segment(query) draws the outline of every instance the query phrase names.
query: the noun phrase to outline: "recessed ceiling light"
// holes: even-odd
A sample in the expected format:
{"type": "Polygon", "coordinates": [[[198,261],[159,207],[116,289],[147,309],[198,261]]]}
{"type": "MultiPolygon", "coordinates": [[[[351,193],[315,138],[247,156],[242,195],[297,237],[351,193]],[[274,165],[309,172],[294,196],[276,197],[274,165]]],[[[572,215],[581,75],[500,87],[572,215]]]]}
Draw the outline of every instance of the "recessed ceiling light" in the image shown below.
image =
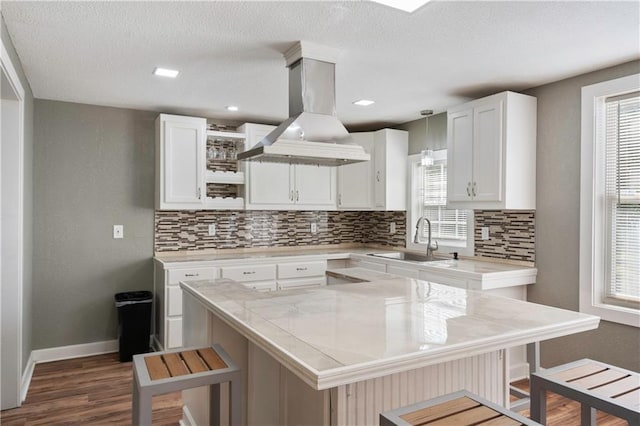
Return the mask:
{"type": "Polygon", "coordinates": [[[230,105],[225,108],[229,111],[237,111],[240,109],[236,106],[230,105]]]}
{"type": "Polygon", "coordinates": [[[371,0],[371,1],[391,7],[397,9],[410,13],[412,13],[431,0],[371,0]]]}
{"type": "Polygon", "coordinates": [[[154,75],[163,76],[165,77],[176,78],[180,71],[156,67],[153,72],[154,75]]]}
{"type": "Polygon", "coordinates": [[[363,106],[367,106],[371,105],[375,103],[375,101],[363,99],[358,100],[353,102],[354,105],[363,106]]]}

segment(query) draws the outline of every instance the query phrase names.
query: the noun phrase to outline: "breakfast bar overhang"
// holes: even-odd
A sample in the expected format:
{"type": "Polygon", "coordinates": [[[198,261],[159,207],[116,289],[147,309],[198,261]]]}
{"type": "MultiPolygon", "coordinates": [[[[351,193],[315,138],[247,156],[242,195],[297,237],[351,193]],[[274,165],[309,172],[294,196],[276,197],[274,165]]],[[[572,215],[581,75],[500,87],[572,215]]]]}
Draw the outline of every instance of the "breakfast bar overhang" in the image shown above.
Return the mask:
{"type": "MultiPolygon", "coordinates": [[[[182,282],[184,310],[183,327],[185,346],[198,346],[219,342],[243,370],[244,383],[243,424],[318,425],[347,425],[378,424],[378,413],[465,388],[503,406],[508,406],[508,348],[598,328],[598,317],[414,279],[399,277],[371,282],[331,285],[318,288],[262,293],[251,290],[234,281],[223,279],[182,282]]],[[[208,401],[205,388],[183,392],[185,423],[203,424],[208,419],[208,401]]]]}

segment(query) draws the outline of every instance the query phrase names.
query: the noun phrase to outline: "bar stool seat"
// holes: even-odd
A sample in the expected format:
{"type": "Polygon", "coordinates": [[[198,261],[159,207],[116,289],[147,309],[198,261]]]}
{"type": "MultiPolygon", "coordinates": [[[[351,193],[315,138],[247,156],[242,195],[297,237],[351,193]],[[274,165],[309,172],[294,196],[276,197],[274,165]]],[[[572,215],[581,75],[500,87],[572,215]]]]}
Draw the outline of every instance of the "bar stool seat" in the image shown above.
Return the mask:
{"type": "Polygon", "coordinates": [[[589,359],[583,359],[531,374],[531,418],[546,424],[546,392],[550,391],[581,403],[581,426],[587,426],[595,425],[596,420],[595,411],[597,409],[627,420],[630,425],[640,425],[640,377],[639,373],[589,359]]]}
{"type": "Polygon", "coordinates": [[[152,396],[203,386],[211,386],[210,398],[211,410],[210,421],[212,425],[220,425],[220,383],[228,382],[230,386],[229,411],[230,415],[229,419],[231,425],[240,425],[241,419],[241,371],[219,344],[215,344],[211,347],[183,349],[175,351],[158,352],[133,356],[133,387],[132,422],[134,426],[150,426],[152,421],[152,396]]]}
{"type": "Polygon", "coordinates": [[[526,425],[531,426],[540,425],[516,413],[512,412],[477,395],[465,390],[456,392],[380,414],[380,426],[416,426],[420,425],[447,426],[463,426],[478,425],[507,426],[526,425]]]}

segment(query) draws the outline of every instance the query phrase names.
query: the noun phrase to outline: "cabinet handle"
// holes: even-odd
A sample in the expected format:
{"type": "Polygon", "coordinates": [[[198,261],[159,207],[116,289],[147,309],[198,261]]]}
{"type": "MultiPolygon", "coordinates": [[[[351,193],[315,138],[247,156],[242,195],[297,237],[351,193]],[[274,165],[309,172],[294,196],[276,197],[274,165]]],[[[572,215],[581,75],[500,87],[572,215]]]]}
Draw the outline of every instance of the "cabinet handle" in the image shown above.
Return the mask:
{"type": "Polygon", "coordinates": [[[476,182],[473,182],[472,189],[472,193],[474,197],[477,195],[476,192],[476,182]]]}
{"type": "Polygon", "coordinates": [[[294,201],[299,201],[299,190],[296,190],[296,200],[294,201]]]}
{"type": "Polygon", "coordinates": [[[294,192],[292,189],[290,192],[290,200],[293,201],[294,201],[294,192]]]}
{"type": "Polygon", "coordinates": [[[379,182],[380,182],[380,171],[377,171],[376,174],[376,181],[379,182]]]}
{"type": "Polygon", "coordinates": [[[199,273],[187,273],[186,272],[185,277],[198,277],[199,275],[199,273]]]}
{"type": "Polygon", "coordinates": [[[469,197],[471,196],[470,189],[470,187],[471,183],[469,181],[466,189],[466,191],[469,197]]]}
{"type": "Polygon", "coordinates": [[[201,199],[201,189],[199,186],[197,191],[198,195],[198,199],[201,199]]]}
{"type": "Polygon", "coordinates": [[[243,271],[243,275],[251,275],[257,273],[254,271],[243,271]]]}
{"type": "Polygon", "coordinates": [[[339,194],[338,197],[338,204],[341,205],[342,205],[342,194],[339,194]]]}
{"type": "Polygon", "coordinates": [[[307,267],[297,267],[296,270],[299,271],[306,271],[307,269],[307,267]]]}

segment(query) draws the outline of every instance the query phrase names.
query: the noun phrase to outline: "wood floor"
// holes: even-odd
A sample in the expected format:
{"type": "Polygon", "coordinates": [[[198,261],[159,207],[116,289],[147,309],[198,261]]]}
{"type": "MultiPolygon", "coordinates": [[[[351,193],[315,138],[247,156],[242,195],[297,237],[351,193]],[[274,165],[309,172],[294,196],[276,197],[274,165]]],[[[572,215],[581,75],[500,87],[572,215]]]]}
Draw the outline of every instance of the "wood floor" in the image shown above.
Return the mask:
{"type": "MultiPolygon", "coordinates": [[[[36,366],[27,397],[22,407],[0,412],[0,425],[127,425],[131,423],[132,363],[119,363],[117,353],[41,364],[36,366]]],[[[557,426],[568,426],[579,425],[579,404],[554,394],[550,394],[547,401],[548,407],[548,425],[557,426]]],[[[153,425],[177,425],[181,417],[181,398],[179,393],[153,397],[153,425]]],[[[598,412],[598,426],[620,426],[628,424],[621,419],[598,412]]],[[[528,385],[527,381],[521,381],[515,385],[527,390],[528,385]]],[[[520,413],[528,417],[528,410],[520,413]]]]}

